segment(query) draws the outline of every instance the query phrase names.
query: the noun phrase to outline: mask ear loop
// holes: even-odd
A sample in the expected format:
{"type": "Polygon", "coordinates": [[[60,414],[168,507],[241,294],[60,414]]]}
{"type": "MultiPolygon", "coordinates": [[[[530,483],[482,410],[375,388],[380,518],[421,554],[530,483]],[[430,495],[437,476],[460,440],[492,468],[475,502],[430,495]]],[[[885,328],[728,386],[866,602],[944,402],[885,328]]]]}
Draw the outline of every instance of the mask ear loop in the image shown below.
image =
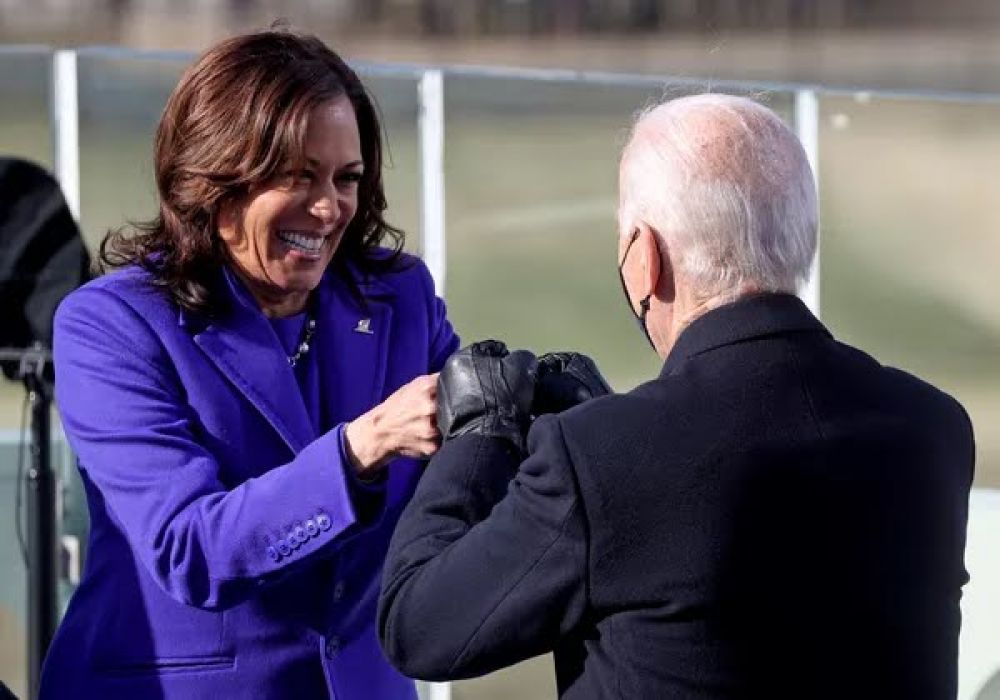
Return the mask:
{"type": "Polygon", "coordinates": [[[651,295],[652,294],[648,295],[640,301],[640,307],[641,311],[639,315],[640,319],[643,321],[643,325],[645,325],[645,319],[648,312],[650,308],[650,301],[651,295]]]}
{"type": "Polygon", "coordinates": [[[651,348],[655,351],[656,347],[649,333],[646,321],[646,317],[650,307],[650,302],[651,294],[649,294],[639,302],[641,311],[638,315],[638,322],[651,348]]]}

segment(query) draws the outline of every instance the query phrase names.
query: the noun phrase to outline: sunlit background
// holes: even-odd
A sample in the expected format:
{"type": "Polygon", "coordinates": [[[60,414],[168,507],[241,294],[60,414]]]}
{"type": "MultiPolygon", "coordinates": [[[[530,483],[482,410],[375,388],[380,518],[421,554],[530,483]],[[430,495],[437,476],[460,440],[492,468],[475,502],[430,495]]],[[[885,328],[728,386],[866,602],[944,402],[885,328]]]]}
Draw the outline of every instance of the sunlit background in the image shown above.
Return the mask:
{"type": "MultiPolygon", "coordinates": [[[[83,50],[78,54],[81,223],[88,245],[95,246],[107,229],[154,212],[150,139],[163,103],[192,53],[229,34],[284,19],[291,27],[313,31],[360,67],[383,112],[391,155],[387,181],[391,220],[408,231],[411,249],[420,250],[420,186],[417,83],[421,66],[444,68],[447,302],[451,319],[466,342],[490,336],[536,351],[576,348],[594,356],[617,390],[626,390],[657,372],[657,365],[626,310],[615,272],[616,159],[633,112],[651,101],[701,88],[750,92],[791,122],[796,89],[815,88],[818,98],[819,168],[822,215],[820,282],[821,316],[837,336],[892,364],[916,373],[956,396],[970,412],[977,432],[979,508],[974,514],[968,558],[974,583],[966,590],[961,699],[1000,699],[1000,559],[992,539],[1000,526],[1000,392],[1000,206],[1000,3],[984,0],[468,0],[286,0],[0,0],[0,155],[26,157],[52,168],[51,52],[43,47],[121,46],[134,52],[83,50]]],[[[13,531],[22,389],[3,381],[0,395],[0,678],[22,697],[25,691],[25,572],[13,531]]],[[[453,685],[456,700],[554,697],[551,661],[543,657],[487,678],[453,685]]],[[[86,514],[68,456],[57,452],[64,481],[64,532],[85,542],[86,514]]]]}

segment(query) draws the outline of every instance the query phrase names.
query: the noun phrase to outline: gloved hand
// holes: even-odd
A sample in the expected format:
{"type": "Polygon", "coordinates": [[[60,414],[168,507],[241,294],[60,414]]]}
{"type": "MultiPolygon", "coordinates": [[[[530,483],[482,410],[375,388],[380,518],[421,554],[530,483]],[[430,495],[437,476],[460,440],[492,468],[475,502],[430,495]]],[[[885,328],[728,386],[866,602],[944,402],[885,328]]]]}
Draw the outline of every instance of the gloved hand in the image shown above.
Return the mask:
{"type": "Polygon", "coordinates": [[[600,373],[592,359],[583,354],[574,352],[556,352],[546,354],[538,358],[538,377],[536,383],[532,414],[536,416],[548,413],[558,413],[597,396],[614,393],[600,373]]]}
{"type": "Polygon", "coordinates": [[[523,452],[525,448],[525,437],[530,419],[530,413],[537,369],[537,361],[533,353],[522,349],[509,354],[504,343],[493,339],[475,343],[458,351],[447,361],[438,378],[437,400],[438,404],[437,415],[438,427],[444,440],[470,433],[506,438],[523,452]]]}

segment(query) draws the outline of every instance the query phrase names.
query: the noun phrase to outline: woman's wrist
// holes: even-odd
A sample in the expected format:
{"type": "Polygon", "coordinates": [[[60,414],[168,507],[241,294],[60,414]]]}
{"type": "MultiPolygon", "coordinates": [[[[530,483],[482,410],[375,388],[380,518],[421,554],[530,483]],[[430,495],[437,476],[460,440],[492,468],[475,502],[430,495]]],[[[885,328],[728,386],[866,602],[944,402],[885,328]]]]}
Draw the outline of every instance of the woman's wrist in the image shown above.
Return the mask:
{"type": "Polygon", "coordinates": [[[378,406],[347,424],[344,434],[344,442],[347,454],[356,473],[362,478],[372,478],[380,465],[384,462],[391,451],[385,445],[386,440],[379,430],[378,406]]]}

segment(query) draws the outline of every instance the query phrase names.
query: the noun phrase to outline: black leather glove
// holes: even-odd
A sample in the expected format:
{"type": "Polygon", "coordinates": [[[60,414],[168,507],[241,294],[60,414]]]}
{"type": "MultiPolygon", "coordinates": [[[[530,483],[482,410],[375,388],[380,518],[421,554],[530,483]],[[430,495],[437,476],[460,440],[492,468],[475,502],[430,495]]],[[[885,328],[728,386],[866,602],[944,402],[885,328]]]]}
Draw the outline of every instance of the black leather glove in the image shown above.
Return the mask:
{"type": "Polygon", "coordinates": [[[568,352],[547,353],[538,359],[538,373],[532,410],[532,414],[536,416],[548,413],[558,413],[595,397],[613,393],[610,387],[600,373],[592,359],[582,353],[568,352]]]}
{"type": "Polygon", "coordinates": [[[475,343],[458,351],[447,361],[438,378],[437,409],[438,428],[445,440],[469,433],[505,438],[523,452],[525,448],[525,437],[529,423],[537,369],[537,361],[533,353],[522,349],[509,354],[504,342],[488,340],[475,343]]]}

